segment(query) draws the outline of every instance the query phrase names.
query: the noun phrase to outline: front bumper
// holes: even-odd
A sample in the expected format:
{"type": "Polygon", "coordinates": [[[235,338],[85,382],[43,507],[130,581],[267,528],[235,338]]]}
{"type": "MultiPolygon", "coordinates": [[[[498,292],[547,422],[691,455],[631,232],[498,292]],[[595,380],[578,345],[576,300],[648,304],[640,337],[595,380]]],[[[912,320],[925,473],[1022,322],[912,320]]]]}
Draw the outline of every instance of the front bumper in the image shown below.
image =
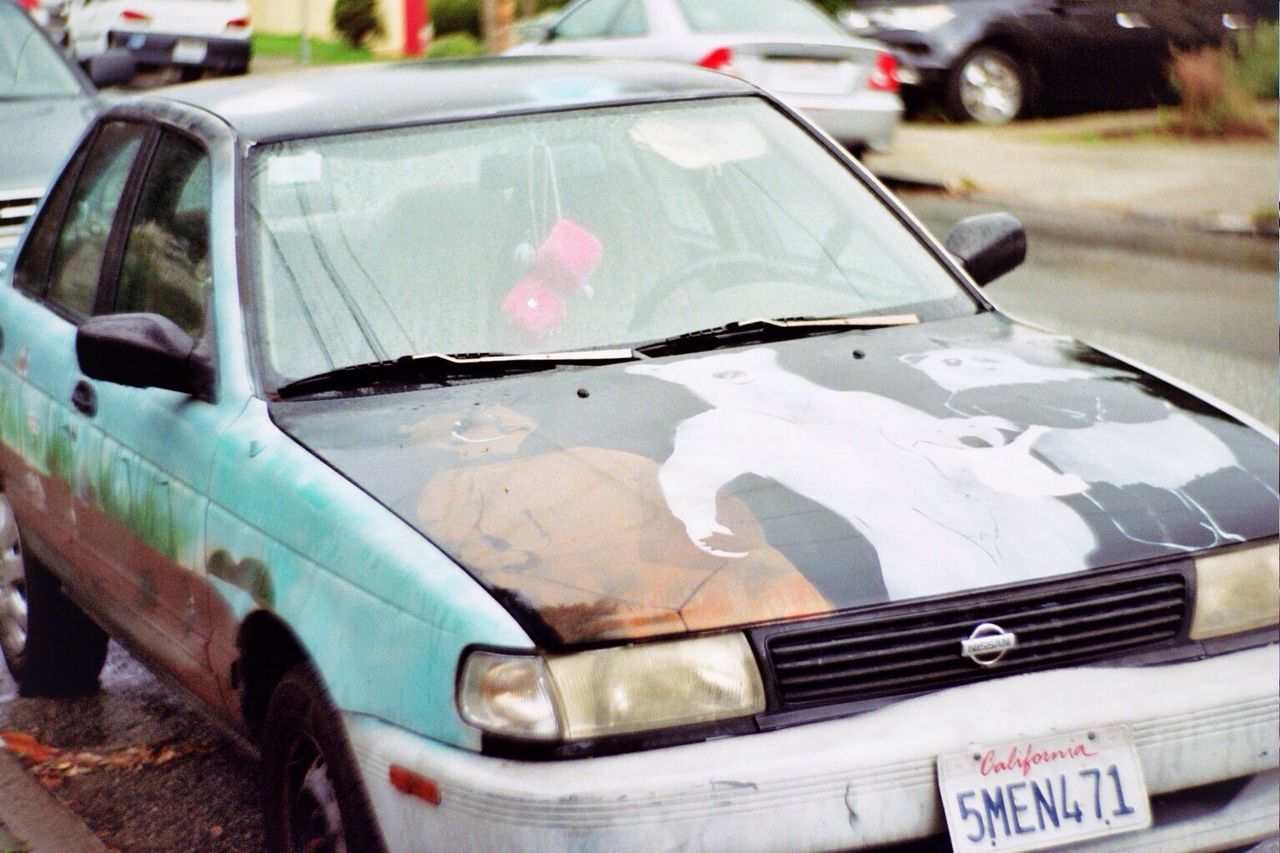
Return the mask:
{"type": "Polygon", "coordinates": [[[130,51],[139,65],[196,67],[231,73],[241,73],[247,70],[250,57],[250,40],[246,37],[213,37],[143,32],[113,31],[108,37],[108,46],[124,48],[130,51]]]}
{"type": "Polygon", "coordinates": [[[974,746],[1119,723],[1130,725],[1157,816],[1152,830],[1114,838],[1115,849],[1155,849],[1246,843],[1274,834],[1280,809],[1277,793],[1280,714],[1277,683],[1280,655],[1275,644],[1189,663],[1141,668],[1074,668],[1022,675],[938,692],[849,718],[671,748],[589,759],[534,763],[491,758],[438,744],[372,718],[348,715],[348,731],[385,838],[391,849],[521,850],[771,850],[848,849],[946,835],[936,779],[935,757],[974,746]],[[441,794],[436,807],[397,792],[387,782],[390,764],[398,764],[437,782],[441,794]],[[1208,797],[1193,789],[1238,779],[1215,803],[1185,803],[1208,797]]]}

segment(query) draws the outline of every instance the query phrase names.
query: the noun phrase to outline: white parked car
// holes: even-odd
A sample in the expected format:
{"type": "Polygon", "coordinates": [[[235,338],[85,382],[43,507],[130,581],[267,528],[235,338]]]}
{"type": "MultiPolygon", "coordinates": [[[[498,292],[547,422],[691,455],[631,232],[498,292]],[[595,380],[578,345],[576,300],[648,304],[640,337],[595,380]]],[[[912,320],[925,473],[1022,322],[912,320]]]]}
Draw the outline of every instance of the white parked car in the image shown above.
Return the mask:
{"type": "Polygon", "coordinates": [[[250,18],[248,4],[242,0],[73,0],[68,15],[66,39],[73,57],[83,62],[112,48],[124,48],[133,53],[140,68],[176,66],[184,79],[196,79],[209,70],[238,75],[247,71],[250,55],[250,18]]]}
{"type": "Polygon", "coordinates": [[[896,59],[881,44],[851,37],[836,20],[806,0],[576,0],[545,25],[526,28],[526,41],[508,52],[526,55],[577,55],[670,60],[695,64],[736,75],[772,92],[790,106],[802,112],[856,154],[865,149],[885,150],[890,144],[902,114],[896,59]]]}

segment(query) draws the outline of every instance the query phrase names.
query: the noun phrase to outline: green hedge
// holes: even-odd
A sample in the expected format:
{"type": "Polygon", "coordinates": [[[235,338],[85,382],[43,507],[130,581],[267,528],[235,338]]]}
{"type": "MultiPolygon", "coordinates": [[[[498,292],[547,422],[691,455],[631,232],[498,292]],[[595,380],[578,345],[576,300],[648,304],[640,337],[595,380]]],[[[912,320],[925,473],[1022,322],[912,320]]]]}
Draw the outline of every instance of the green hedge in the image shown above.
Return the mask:
{"type": "Polygon", "coordinates": [[[454,33],[467,33],[478,38],[481,30],[479,4],[478,0],[430,0],[429,6],[432,21],[437,35],[444,35],[454,33]]]}
{"type": "Polygon", "coordinates": [[[1235,72],[1242,85],[1256,97],[1275,99],[1280,93],[1280,67],[1277,62],[1277,57],[1280,53],[1280,42],[1276,22],[1258,20],[1252,30],[1238,32],[1235,46],[1235,72]]]}
{"type": "Polygon", "coordinates": [[[383,31],[382,24],[377,15],[374,0],[336,0],[332,10],[332,24],[346,43],[353,47],[360,47],[371,35],[380,35],[383,31]]]}
{"type": "MultiPolygon", "coordinates": [[[[481,17],[479,0],[429,0],[428,5],[435,32],[439,35],[454,33],[467,33],[479,39],[481,33],[481,17]]],[[[535,15],[564,5],[564,0],[537,0],[535,15]]],[[[523,6],[517,1],[517,15],[523,6]]]]}

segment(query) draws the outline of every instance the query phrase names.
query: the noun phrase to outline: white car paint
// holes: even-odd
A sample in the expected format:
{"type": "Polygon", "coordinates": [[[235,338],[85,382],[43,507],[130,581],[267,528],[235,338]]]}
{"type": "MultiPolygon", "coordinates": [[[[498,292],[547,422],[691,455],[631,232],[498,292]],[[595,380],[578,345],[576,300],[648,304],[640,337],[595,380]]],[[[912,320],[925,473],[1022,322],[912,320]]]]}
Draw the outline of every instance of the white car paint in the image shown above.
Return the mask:
{"type": "MultiPolygon", "coordinates": [[[[772,92],[787,105],[803,113],[834,138],[855,148],[888,149],[899,124],[903,107],[897,92],[878,89],[868,84],[876,73],[877,56],[888,52],[877,43],[843,34],[833,22],[832,33],[794,32],[695,32],[676,0],[630,0],[644,22],[644,31],[607,34],[600,37],[560,36],[525,42],[506,52],[513,55],[596,56],[632,59],[657,59],[698,65],[717,51],[728,49],[732,58],[726,65],[708,64],[713,69],[731,73],[772,92]],[[806,50],[816,52],[812,59],[803,59],[806,50]]],[[[595,6],[620,5],[613,0],[576,0],[551,22],[552,32],[564,21],[579,19],[595,6]]]]}
{"type": "Polygon", "coordinates": [[[67,33],[68,45],[73,56],[82,61],[106,51],[111,34],[136,35],[160,34],[197,40],[224,39],[247,43],[251,34],[249,5],[243,0],[73,0],[68,16],[67,33]],[[231,22],[245,22],[233,26],[231,22]]]}
{"type": "Polygon", "coordinates": [[[659,750],[567,761],[513,762],[452,749],[366,716],[348,715],[345,722],[371,799],[390,850],[714,850],[739,851],[855,849],[947,834],[935,775],[937,757],[983,745],[1125,724],[1130,729],[1149,793],[1154,797],[1230,779],[1248,780],[1215,808],[1180,810],[1177,803],[1154,803],[1156,826],[1142,833],[1095,840],[1091,849],[1184,849],[1243,843],[1273,834],[1280,815],[1275,756],[1280,747],[1280,714],[1275,677],[1280,661],[1276,645],[1186,663],[1136,668],[1067,668],[1016,676],[942,691],[844,719],[659,750]],[[394,764],[435,782],[439,801],[435,806],[394,789],[387,779],[394,764]]]}

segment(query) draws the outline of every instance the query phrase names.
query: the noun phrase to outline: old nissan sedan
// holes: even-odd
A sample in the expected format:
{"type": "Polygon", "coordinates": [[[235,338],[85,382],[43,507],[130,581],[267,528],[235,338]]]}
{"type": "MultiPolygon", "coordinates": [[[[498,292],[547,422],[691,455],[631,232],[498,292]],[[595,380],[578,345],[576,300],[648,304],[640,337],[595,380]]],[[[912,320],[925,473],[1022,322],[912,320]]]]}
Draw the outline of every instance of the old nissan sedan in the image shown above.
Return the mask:
{"type": "Polygon", "coordinates": [[[221,81],[118,102],[94,123],[44,202],[0,290],[0,646],[24,693],[75,694],[95,689],[108,632],[261,746],[270,850],[832,849],[949,838],[958,850],[1023,850],[1074,842],[1121,848],[1245,843],[1275,831],[1277,815],[1277,442],[1190,390],[1073,340],[1019,324],[993,309],[976,287],[1018,264],[1026,247],[1020,225],[1000,214],[961,223],[941,248],[842,150],[780,102],[738,79],[678,66],[599,61],[505,60],[351,68],[257,81],[221,81]]]}

